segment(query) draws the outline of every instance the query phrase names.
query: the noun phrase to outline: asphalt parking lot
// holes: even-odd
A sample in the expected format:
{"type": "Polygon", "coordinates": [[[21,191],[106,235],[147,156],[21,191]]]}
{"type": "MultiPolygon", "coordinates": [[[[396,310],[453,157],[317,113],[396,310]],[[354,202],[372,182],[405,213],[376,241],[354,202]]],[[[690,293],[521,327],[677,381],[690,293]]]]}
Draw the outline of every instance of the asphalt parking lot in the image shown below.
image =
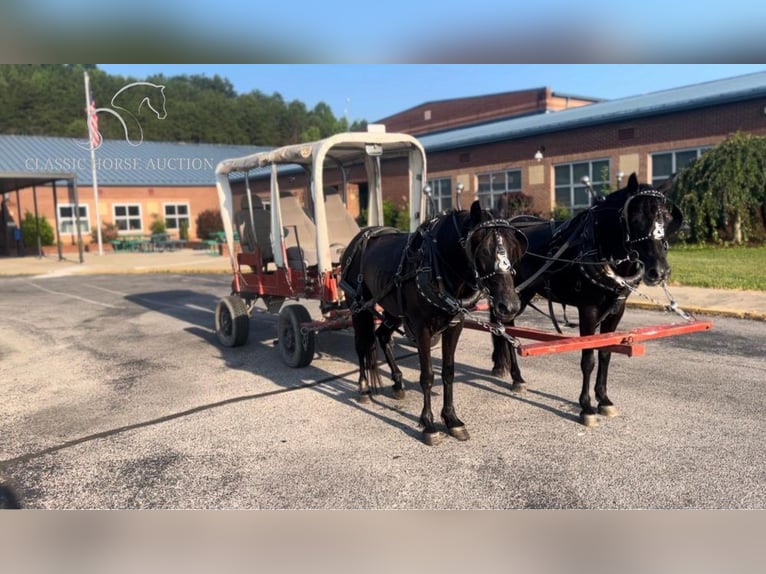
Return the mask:
{"type": "MultiPolygon", "coordinates": [[[[609,393],[621,413],[590,430],[578,424],[579,353],[569,353],[522,359],[521,367],[530,389],[524,397],[510,394],[508,384],[489,375],[490,341],[485,333],[465,331],[457,355],[455,403],[472,436],[466,443],[449,438],[434,448],[422,443],[417,422],[422,405],[416,359],[412,348],[397,346],[409,392],[403,402],[394,401],[387,389],[367,406],[355,401],[357,376],[352,331],[320,334],[316,359],[304,370],[284,367],[274,346],[276,316],[257,311],[246,347],[220,348],[212,331],[215,303],[230,290],[228,275],[141,274],[4,278],[0,286],[3,326],[0,332],[0,383],[5,398],[0,403],[0,469],[20,491],[27,507],[52,509],[115,508],[379,509],[524,508],[763,508],[766,497],[765,322],[716,317],[714,330],[648,343],[645,357],[612,359],[609,393]]],[[[675,316],[632,308],[623,323],[625,328],[675,321],[675,316]]],[[[523,324],[546,327],[542,319],[525,314],[523,324]]],[[[441,390],[437,381],[434,408],[441,407],[441,390]]]]}

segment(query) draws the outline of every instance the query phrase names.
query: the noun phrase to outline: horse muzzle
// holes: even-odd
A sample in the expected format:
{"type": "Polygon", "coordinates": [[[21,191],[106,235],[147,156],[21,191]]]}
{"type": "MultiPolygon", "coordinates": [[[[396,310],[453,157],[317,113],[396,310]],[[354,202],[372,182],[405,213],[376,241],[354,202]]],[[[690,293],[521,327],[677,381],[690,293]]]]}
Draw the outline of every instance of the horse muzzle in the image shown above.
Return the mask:
{"type": "Polygon", "coordinates": [[[507,299],[496,301],[493,300],[493,312],[495,316],[500,322],[505,323],[512,321],[519,313],[521,309],[521,304],[518,297],[512,297],[507,299]]]}
{"type": "Polygon", "coordinates": [[[669,278],[671,271],[670,265],[658,265],[648,266],[644,268],[644,281],[647,286],[655,286],[665,281],[669,278]]]}

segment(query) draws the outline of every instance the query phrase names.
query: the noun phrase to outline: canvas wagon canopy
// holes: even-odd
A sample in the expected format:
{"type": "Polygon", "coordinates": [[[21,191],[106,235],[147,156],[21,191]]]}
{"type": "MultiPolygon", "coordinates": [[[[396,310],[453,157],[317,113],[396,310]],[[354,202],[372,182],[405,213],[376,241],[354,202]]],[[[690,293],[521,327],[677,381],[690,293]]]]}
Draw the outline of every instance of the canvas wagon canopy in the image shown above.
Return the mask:
{"type": "MultiPolygon", "coordinates": [[[[216,183],[218,191],[222,218],[230,254],[234,253],[232,223],[234,208],[229,175],[238,173],[245,174],[246,178],[271,175],[271,197],[276,199],[271,203],[271,229],[282,229],[282,220],[279,207],[279,185],[278,180],[279,166],[299,166],[309,172],[311,184],[310,193],[316,227],[316,241],[319,272],[327,272],[332,266],[326,222],[324,190],[324,170],[333,167],[344,169],[353,165],[364,164],[367,172],[370,198],[368,209],[368,225],[383,225],[381,157],[388,159],[402,157],[408,160],[408,178],[409,216],[411,229],[416,228],[425,209],[425,197],[422,192],[426,182],[426,169],[425,150],[417,139],[407,134],[385,132],[383,126],[371,125],[366,132],[352,132],[337,134],[315,142],[290,145],[220,162],[216,169],[216,183]]],[[[278,265],[282,264],[280,246],[274,245],[274,253],[278,265]]]]}

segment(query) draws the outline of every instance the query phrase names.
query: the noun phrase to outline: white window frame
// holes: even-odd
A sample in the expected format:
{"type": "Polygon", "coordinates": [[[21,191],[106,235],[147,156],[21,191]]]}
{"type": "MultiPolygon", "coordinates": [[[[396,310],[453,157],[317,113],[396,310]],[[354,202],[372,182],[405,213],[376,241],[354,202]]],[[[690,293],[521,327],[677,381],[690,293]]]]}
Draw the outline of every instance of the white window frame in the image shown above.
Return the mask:
{"type": "Polygon", "coordinates": [[[521,168],[509,168],[503,170],[488,172],[484,172],[477,174],[477,198],[480,202],[481,206],[486,209],[495,209],[501,196],[506,193],[521,193],[523,188],[523,173],[521,168]],[[514,185],[511,174],[518,175],[518,186],[514,185]],[[481,181],[487,177],[489,181],[481,181]]]}
{"type": "MultiPolygon", "coordinates": [[[[58,235],[72,235],[76,233],[75,204],[69,203],[60,203],[57,205],[58,235]],[[71,209],[72,216],[65,217],[62,213],[62,208],[67,208],[71,209]],[[64,229],[65,224],[69,226],[69,230],[64,229]]],[[[80,229],[81,233],[90,233],[91,230],[89,218],[89,210],[87,204],[78,204],[80,214],[80,229]]]]}
{"type": "Polygon", "coordinates": [[[180,227],[181,220],[186,220],[190,230],[191,226],[191,217],[190,204],[187,202],[168,202],[163,204],[163,217],[166,224],[166,228],[169,230],[180,231],[181,225],[180,227]],[[186,215],[179,216],[177,213],[174,215],[169,216],[167,212],[167,207],[172,207],[177,211],[178,206],[186,206],[186,215]],[[178,225],[174,227],[168,223],[169,217],[178,221],[178,225]]]}
{"type": "Polygon", "coordinates": [[[609,157],[563,163],[554,165],[554,202],[556,207],[565,207],[571,210],[572,214],[590,207],[591,203],[591,198],[581,180],[584,175],[588,176],[593,190],[598,192],[604,187],[609,186],[611,175],[611,162],[609,157]],[[564,184],[557,183],[557,172],[564,168],[568,168],[568,182],[564,184]],[[575,166],[587,165],[587,172],[577,176],[576,182],[574,172],[575,166]],[[608,172],[603,180],[600,168],[594,169],[594,164],[602,164],[607,163],[608,172]],[[565,191],[568,198],[565,204],[558,200],[561,191],[565,191]]]}
{"type": "Polygon", "coordinates": [[[445,212],[452,209],[453,205],[452,188],[452,178],[447,177],[428,180],[428,184],[431,188],[432,192],[432,196],[435,204],[437,213],[445,212]]]}
{"type": "Polygon", "coordinates": [[[686,154],[690,152],[696,152],[696,160],[706,151],[712,148],[712,146],[701,146],[699,147],[683,148],[650,153],[652,174],[651,180],[654,187],[658,187],[668,178],[682,170],[689,164],[678,167],[678,154],[686,154]],[[671,169],[670,173],[659,173],[655,171],[655,156],[671,155],[671,169]]]}
{"type": "Polygon", "coordinates": [[[143,222],[142,207],[140,203],[120,203],[118,204],[113,204],[112,209],[114,219],[114,223],[117,227],[120,234],[124,234],[139,233],[143,232],[143,222]],[[126,208],[126,215],[122,216],[117,216],[117,208],[124,207],[126,208]],[[132,220],[138,220],[139,228],[135,229],[131,228],[129,222],[132,220]],[[130,215],[128,209],[132,207],[138,207],[138,215],[130,215]],[[119,225],[119,221],[127,221],[127,229],[121,229],[119,225]]]}

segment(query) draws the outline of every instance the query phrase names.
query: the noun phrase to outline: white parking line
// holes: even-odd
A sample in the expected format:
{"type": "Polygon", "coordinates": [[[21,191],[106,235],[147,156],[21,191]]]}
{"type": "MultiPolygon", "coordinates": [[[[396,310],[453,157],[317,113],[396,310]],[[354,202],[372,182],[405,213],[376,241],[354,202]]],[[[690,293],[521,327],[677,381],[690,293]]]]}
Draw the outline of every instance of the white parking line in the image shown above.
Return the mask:
{"type": "Polygon", "coordinates": [[[82,301],[91,304],[109,308],[118,309],[118,306],[109,304],[79,296],[63,292],[48,289],[34,283],[27,281],[28,284],[42,291],[52,294],[60,295],[66,297],[82,301]]]}

